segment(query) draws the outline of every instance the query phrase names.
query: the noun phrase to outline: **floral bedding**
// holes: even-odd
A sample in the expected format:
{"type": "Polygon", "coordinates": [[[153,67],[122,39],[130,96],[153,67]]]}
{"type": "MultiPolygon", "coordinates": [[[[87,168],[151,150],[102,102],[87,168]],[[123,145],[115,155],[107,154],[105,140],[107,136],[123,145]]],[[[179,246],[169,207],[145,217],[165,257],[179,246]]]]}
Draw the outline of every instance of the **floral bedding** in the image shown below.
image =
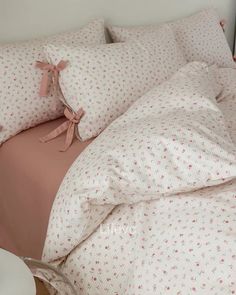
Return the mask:
{"type": "Polygon", "coordinates": [[[133,104],[127,112],[116,120],[82,153],[69,170],[59,190],[52,209],[44,251],[44,260],[60,267],[74,285],[79,295],[118,294],[132,295],[151,294],[170,294],[187,295],[192,294],[207,295],[234,294],[236,290],[236,206],[235,202],[236,188],[236,159],[235,147],[228,132],[224,117],[215,100],[215,86],[212,80],[212,74],[206,64],[195,62],[185,66],[168,81],[154,88],[133,104]]]}

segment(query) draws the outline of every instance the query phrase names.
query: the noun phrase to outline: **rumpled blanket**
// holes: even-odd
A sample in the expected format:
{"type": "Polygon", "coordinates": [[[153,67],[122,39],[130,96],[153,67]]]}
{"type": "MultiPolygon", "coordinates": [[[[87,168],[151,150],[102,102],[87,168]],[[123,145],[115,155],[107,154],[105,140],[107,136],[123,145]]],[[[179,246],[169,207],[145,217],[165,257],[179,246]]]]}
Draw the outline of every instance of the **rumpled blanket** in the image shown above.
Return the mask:
{"type": "Polygon", "coordinates": [[[224,118],[215,100],[215,91],[210,70],[204,63],[193,62],[185,66],[168,81],[154,88],[132,105],[129,110],[110,125],[79,157],[74,163],[67,174],[60,188],[52,209],[44,251],[44,260],[57,265],[67,274],[80,294],[124,294],[128,295],[155,294],[176,294],[181,295],[196,294],[203,295],[234,294],[236,274],[236,236],[235,183],[236,169],[235,146],[230,138],[224,118]]]}

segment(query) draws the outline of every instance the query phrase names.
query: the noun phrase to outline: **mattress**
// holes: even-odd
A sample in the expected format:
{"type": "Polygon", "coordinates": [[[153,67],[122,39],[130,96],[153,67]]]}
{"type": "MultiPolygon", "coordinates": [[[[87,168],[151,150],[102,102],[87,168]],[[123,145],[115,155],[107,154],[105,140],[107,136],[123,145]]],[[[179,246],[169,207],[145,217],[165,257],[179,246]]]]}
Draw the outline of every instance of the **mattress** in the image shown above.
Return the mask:
{"type": "Polygon", "coordinates": [[[64,153],[58,151],[64,146],[65,135],[63,135],[46,144],[40,143],[39,138],[47,134],[65,120],[61,119],[46,123],[21,133],[8,141],[0,149],[0,247],[4,248],[18,255],[36,258],[40,258],[42,253],[51,207],[60,184],[67,171],[77,156],[84,150],[91,140],[83,143],[75,141],[69,150],[64,153]]]}

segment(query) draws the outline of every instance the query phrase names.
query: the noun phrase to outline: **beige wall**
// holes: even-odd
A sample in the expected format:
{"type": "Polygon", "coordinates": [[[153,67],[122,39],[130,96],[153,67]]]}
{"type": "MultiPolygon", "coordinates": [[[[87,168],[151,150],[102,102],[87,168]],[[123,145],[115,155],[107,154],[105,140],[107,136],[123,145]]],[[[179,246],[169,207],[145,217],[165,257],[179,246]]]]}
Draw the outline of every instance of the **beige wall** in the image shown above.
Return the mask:
{"type": "Polygon", "coordinates": [[[214,6],[218,9],[220,15],[229,21],[229,25],[227,31],[227,37],[231,45],[233,44],[233,31],[235,8],[235,0],[0,0],[0,42],[26,39],[54,33],[78,27],[85,23],[91,18],[99,16],[104,16],[107,21],[111,21],[115,24],[122,24],[126,25],[155,23],[178,18],[192,13],[205,7],[214,6]]]}

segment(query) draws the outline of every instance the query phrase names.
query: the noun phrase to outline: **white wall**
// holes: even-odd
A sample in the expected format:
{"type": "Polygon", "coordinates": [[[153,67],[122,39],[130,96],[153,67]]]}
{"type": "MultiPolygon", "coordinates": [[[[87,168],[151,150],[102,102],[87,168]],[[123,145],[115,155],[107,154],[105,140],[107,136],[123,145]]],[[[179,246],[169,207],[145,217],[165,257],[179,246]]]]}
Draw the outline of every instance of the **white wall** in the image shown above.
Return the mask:
{"type": "Polygon", "coordinates": [[[217,8],[221,16],[228,20],[227,37],[231,45],[233,44],[233,35],[234,19],[236,11],[235,6],[236,0],[0,0],[0,42],[26,39],[39,36],[52,34],[81,26],[93,17],[104,16],[107,21],[111,21],[115,24],[128,25],[155,23],[178,18],[182,16],[188,15],[204,7],[213,6],[217,8]]]}

